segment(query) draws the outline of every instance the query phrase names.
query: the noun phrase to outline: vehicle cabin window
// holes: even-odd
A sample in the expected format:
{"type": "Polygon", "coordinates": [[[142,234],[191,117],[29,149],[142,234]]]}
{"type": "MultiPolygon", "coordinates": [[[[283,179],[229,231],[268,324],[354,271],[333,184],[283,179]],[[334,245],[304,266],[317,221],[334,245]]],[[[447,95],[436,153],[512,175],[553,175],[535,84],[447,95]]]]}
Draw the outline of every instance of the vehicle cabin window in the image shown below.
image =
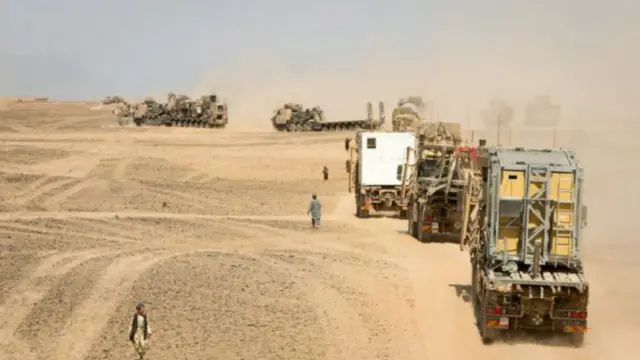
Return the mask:
{"type": "Polygon", "coordinates": [[[376,138],[367,138],[367,149],[375,149],[376,147],[376,138]]]}

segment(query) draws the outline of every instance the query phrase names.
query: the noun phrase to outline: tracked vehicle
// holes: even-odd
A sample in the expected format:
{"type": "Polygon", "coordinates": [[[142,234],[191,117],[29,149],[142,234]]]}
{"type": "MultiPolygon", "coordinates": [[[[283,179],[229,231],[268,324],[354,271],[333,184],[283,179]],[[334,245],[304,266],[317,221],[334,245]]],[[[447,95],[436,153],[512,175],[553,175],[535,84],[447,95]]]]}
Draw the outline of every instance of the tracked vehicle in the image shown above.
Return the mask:
{"type": "Polygon", "coordinates": [[[381,101],[379,104],[379,117],[376,121],[373,116],[373,110],[371,102],[367,104],[367,119],[351,120],[328,121],[325,117],[323,110],[319,107],[309,108],[305,109],[301,104],[291,103],[285,104],[284,107],[277,109],[271,119],[272,124],[275,130],[280,131],[294,132],[309,131],[354,131],[377,130],[385,123],[384,105],[381,101]]]}
{"type": "Polygon", "coordinates": [[[167,99],[167,103],[161,103],[149,98],[140,103],[134,104],[125,103],[114,111],[115,115],[122,121],[130,121],[139,126],[162,126],[208,128],[224,128],[228,123],[228,108],[226,103],[220,102],[216,94],[205,95],[193,100],[186,96],[169,93],[167,99]]]}
{"type": "Polygon", "coordinates": [[[421,96],[410,96],[409,97],[403,98],[398,101],[396,108],[393,109],[392,116],[392,130],[402,132],[408,131],[413,132],[417,131],[421,125],[425,123],[425,104],[421,96]]]}
{"type": "Polygon", "coordinates": [[[472,201],[464,201],[462,212],[465,223],[461,238],[461,246],[468,245],[471,257],[473,300],[478,310],[478,321],[483,341],[488,344],[503,332],[523,330],[570,333],[575,345],[581,346],[587,326],[589,287],[584,274],[581,256],[582,229],[586,226],[587,207],[582,204],[583,171],[572,151],[564,149],[546,150],[497,148],[489,150],[487,165],[481,167],[481,177],[468,177],[468,189],[480,189],[476,210],[472,201]]]}

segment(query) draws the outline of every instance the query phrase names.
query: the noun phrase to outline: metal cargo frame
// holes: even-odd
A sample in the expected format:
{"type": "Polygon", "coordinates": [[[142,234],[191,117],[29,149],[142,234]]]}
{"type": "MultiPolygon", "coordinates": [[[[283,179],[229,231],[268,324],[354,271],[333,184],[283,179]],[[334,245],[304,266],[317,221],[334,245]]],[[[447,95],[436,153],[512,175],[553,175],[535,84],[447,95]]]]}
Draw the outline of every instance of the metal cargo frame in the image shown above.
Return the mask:
{"type": "Polygon", "coordinates": [[[536,241],[539,240],[542,247],[538,265],[543,266],[564,266],[570,268],[581,268],[580,251],[580,241],[581,225],[583,169],[579,167],[573,151],[566,149],[553,149],[497,148],[491,150],[489,162],[491,176],[486,183],[486,194],[491,194],[487,200],[488,224],[485,230],[488,242],[485,250],[488,257],[504,264],[511,261],[530,266],[534,265],[536,241]],[[517,254],[508,254],[505,240],[505,249],[499,249],[497,245],[500,227],[500,208],[503,201],[520,202],[525,208],[521,208],[521,228],[518,244],[517,254]],[[553,228],[555,235],[561,232],[572,237],[568,256],[552,256],[550,250],[550,232],[552,228],[550,213],[554,202],[561,203],[573,203],[572,229],[553,228]],[[525,175],[523,198],[502,198],[500,189],[503,171],[523,171],[525,175]],[[574,175],[574,184],[570,200],[551,200],[550,195],[550,182],[552,173],[570,173],[574,175]],[[535,229],[526,229],[533,216],[541,222],[535,229]],[[529,189],[535,184],[539,188],[538,192],[529,196],[529,189]],[[536,209],[535,205],[545,209],[542,214],[536,209]]]}

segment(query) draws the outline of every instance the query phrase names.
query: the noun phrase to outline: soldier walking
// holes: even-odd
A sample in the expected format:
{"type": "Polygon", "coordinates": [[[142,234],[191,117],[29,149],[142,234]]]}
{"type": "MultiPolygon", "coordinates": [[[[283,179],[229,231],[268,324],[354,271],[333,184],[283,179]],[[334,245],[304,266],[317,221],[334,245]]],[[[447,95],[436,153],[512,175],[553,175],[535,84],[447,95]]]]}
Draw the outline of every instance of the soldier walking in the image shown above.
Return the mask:
{"type": "Polygon", "coordinates": [[[323,171],[323,177],[324,181],[327,181],[329,178],[329,170],[327,166],[325,165],[323,168],[322,173],[323,171]]]}
{"type": "Polygon", "coordinates": [[[151,329],[148,323],[144,304],[140,302],[136,306],[136,312],[134,313],[129,331],[129,340],[131,341],[138,356],[138,359],[143,360],[145,354],[148,349],[148,343],[151,333],[151,329]]]}
{"type": "Polygon", "coordinates": [[[321,210],[322,206],[315,193],[313,193],[311,202],[310,202],[307,214],[312,216],[311,217],[312,223],[312,227],[315,228],[319,227],[321,218],[321,210]]]}

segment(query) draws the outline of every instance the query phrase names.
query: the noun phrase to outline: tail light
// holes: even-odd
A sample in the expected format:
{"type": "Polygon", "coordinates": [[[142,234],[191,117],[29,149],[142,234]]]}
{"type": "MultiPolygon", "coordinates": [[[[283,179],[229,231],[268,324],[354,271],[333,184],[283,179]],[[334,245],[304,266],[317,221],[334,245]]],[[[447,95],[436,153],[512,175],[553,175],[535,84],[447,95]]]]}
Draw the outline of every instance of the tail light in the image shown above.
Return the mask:
{"type": "Polygon", "coordinates": [[[477,157],[477,151],[476,147],[462,146],[460,146],[456,148],[456,153],[459,153],[463,151],[466,152],[470,152],[473,161],[476,161],[477,157]]]}
{"type": "Polygon", "coordinates": [[[485,310],[486,313],[490,315],[503,315],[504,313],[504,309],[500,307],[496,306],[490,306],[492,307],[487,307],[485,310]]]}
{"type": "Polygon", "coordinates": [[[570,312],[570,318],[577,319],[586,319],[588,314],[586,311],[577,311],[575,312],[570,312]]]}
{"type": "Polygon", "coordinates": [[[428,216],[423,219],[427,222],[434,222],[434,218],[432,216],[428,216]]]}

